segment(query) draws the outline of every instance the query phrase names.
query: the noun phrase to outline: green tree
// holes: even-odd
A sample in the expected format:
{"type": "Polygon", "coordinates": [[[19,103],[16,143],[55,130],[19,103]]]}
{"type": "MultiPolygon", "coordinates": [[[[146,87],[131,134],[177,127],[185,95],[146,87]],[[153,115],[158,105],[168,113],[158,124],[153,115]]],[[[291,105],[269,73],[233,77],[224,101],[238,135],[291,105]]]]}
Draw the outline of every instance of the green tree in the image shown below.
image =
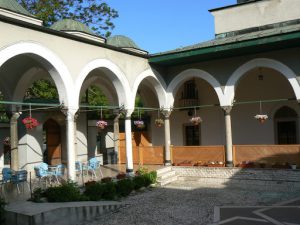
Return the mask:
{"type": "Polygon", "coordinates": [[[100,88],[96,87],[98,86],[91,85],[84,94],[81,99],[81,102],[84,102],[88,104],[88,105],[95,106],[107,106],[108,104],[108,100],[106,96],[103,93],[100,88]]]}
{"type": "Polygon", "coordinates": [[[58,93],[56,87],[51,81],[42,79],[36,81],[30,86],[26,92],[25,97],[25,99],[35,99],[33,98],[39,99],[43,99],[54,100],[58,99],[58,93]]]}
{"type": "MultiPolygon", "coordinates": [[[[5,110],[5,106],[4,104],[0,104],[0,122],[9,122],[9,118],[8,118],[5,110]]],[[[0,90],[0,101],[4,101],[4,96],[0,90]]]]}
{"type": "Polygon", "coordinates": [[[118,12],[110,7],[104,0],[96,0],[98,1],[90,0],[18,0],[19,3],[32,14],[44,21],[44,26],[50,26],[57,21],[63,19],[73,19],[81,22],[85,24],[91,28],[96,33],[100,35],[104,35],[108,38],[111,34],[111,30],[115,27],[111,19],[118,18],[118,12]]]}
{"type": "MultiPolygon", "coordinates": [[[[81,103],[86,105],[93,106],[108,106],[109,104],[107,97],[104,95],[101,89],[94,85],[91,85],[81,97],[81,103]]],[[[99,119],[101,114],[101,109],[89,109],[87,110],[92,110],[88,112],[88,118],[91,119],[99,119]]],[[[107,119],[111,117],[111,110],[104,108],[102,111],[102,117],[106,119],[107,119]]]]}

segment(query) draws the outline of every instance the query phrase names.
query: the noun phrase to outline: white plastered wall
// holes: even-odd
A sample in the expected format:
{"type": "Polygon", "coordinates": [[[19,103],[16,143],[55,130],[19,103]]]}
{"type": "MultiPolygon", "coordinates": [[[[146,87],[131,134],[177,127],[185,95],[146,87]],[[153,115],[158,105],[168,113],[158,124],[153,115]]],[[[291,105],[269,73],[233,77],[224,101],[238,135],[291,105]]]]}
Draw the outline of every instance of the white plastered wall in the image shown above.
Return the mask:
{"type": "Polygon", "coordinates": [[[212,12],[215,19],[215,33],[217,34],[240,30],[255,27],[271,24],[292,20],[299,19],[300,17],[300,0],[266,0],[264,1],[260,1],[250,4],[241,5],[233,7],[226,8],[212,12]]]}
{"type": "Polygon", "coordinates": [[[80,113],[77,119],[76,124],[77,128],[76,135],[76,141],[75,139],[76,146],[77,160],[80,161],[84,162],[87,161],[88,157],[87,152],[88,154],[88,145],[87,132],[87,128],[86,113],[80,113]]]}

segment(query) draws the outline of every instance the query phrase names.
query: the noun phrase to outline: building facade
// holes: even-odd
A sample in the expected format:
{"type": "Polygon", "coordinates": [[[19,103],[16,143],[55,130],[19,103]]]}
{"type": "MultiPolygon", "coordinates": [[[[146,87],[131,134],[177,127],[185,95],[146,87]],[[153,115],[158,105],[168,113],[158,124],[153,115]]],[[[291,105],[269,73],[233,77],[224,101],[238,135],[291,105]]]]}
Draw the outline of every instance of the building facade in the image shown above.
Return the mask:
{"type": "MultiPolygon", "coordinates": [[[[11,167],[32,170],[33,166],[45,160],[45,150],[48,162],[55,164],[61,162],[68,164],[68,175],[73,180],[75,176],[75,160],[85,160],[100,153],[99,141],[107,149],[118,151],[119,139],[116,135],[118,127],[122,127],[127,171],[131,173],[133,169],[135,140],[133,123],[131,117],[135,109],[135,101],[137,94],[143,99],[144,110],[148,109],[144,139],[144,144],[150,146],[163,146],[163,162],[168,165],[174,161],[171,154],[172,146],[224,146],[224,163],[231,167],[235,157],[235,145],[260,146],[293,145],[299,144],[299,112],[300,88],[299,84],[300,66],[300,16],[298,0],[279,1],[275,0],[239,1],[236,5],[210,10],[215,18],[216,38],[210,41],[158,54],[148,54],[127,37],[115,36],[107,40],[94,34],[84,25],[72,20],[63,20],[48,28],[42,26],[42,22],[27,12],[12,0],[10,4],[0,0],[0,28],[2,32],[0,40],[0,90],[4,97],[3,103],[10,118],[10,124],[0,124],[0,138],[11,136],[11,167]],[[79,101],[90,85],[97,85],[106,96],[116,119],[109,123],[110,129],[100,136],[96,126],[96,121],[88,119],[87,112],[79,101]],[[30,104],[30,106],[48,108],[48,110],[40,111],[29,110],[29,104],[23,103],[25,92],[32,83],[40,79],[50,79],[56,86],[59,96],[59,104],[30,104]],[[21,121],[30,113],[41,123],[34,130],[26,130],[21,121]],[[268,119],[262,124],[255,119],[256,115],[267,115],[268,119]],[[164,121],[163,128],[156,128],[155,119],[162,117],[164,121]],[[201,117],[202,122],[196,126],[189,121],[193,117],[201,117]],[[118,119],[119,112],[123,114],[122,120],[118,119]]],[[[288,147],[284,154],[295,154],[298,150],[290,152],[288,147]]],[[[296,154],[293,158],[298,162],[300,155],[296,154]]],[[[3,165],[4,151],[3,147],[2,160],[3,165]]]]}

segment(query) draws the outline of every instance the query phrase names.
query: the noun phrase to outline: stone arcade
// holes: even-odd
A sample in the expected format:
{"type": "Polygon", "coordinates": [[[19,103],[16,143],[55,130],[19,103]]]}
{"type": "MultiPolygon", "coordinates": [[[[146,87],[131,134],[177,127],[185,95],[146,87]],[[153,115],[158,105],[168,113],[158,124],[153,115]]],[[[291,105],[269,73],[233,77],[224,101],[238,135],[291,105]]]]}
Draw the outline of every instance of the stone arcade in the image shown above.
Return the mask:
{"type": "MultiPolygon", "coordinates": [[[[132,172],[136,156],[132,153],[136,144],[132,139],[132,116],[135,106],[135,100],[137,93],[142,98],[145,107],[158,109],[148,113],[143,139],[144,145],[149,147],[161,146],[165,156],[158,155],[165,164],[173,163],[175,155],[170,152],[180,145],[186,152],[191,150],[190,146],[207,151],[211,148],[225,148],[225,159],[221,160],[229,166],[238,161],[238,149],[246,146],[249,151],[257,149],[262,152],[269,149],[274,150],[281,144],[297,146],[296,150],[288,153],[283,162],[300,163],[299,154],[291,155],[299,152],[299,112],[300,88],[299,84],[300,68],[300,0],[273,0],[239,1],[236,5],[210,10],[215,19],[215,39],[210,41],[158,54],[149,54],[140,48],[129,38],[119,35],[107,39],[97,36],[86,26],[78,22],[70,20],[61,20],[49,28],[42,27],[42,21],[31,15],[13,0],[9,1],[0,0],[0,90],[3,95],[7,113],[10,117],[10,123],[0,123],[0,141],[7,136],[11,136],[11,168],[32,170],[33,166],[43,161],[43,156],[51,147],[50,141],[44,142],[46,137],[54,142],[50,163],[63,162],[67,164],[69,179],[75,179],[75,160],[85,160],[92,156],[108,158],[109,151],[116,152],[125,146],[126,158],[119,153],[119,162],[126,162],[127,172],[132,172]],[[59,102],[53,111],[45,112],[32,112],[41,124],[35,130],[27,131],[21,121],[29,112],[18,113],[29,106],[22,103],[26,91],[35,80],[48,79],[54,83],[59,94],[59,102]],[[98,135],[96,121],[88,119],[87,112],[80,111],[80,98],[92,84],[98,86],[106,96],[111,106],[116,106],[116,121],[109,121],[109,126],[105,134],[98,135]],[[164,119],[164,128],[156,128],[155,121],[159,109],[164,119]],[[269,118],[263,125],[254,120],[254,115],[267,114],[269,118]],[[194,126],[189,122],[189,117],[199,115],[203,121],[200,125],[194,126]],[[120,126],[120,134],[125,133],[125,144],[117,142],[118,137],[114,134],[120,126]],[[118,124],[118,113],[120,109],[126,116],[118,124]],[[100,145],[105,148],[104,152],[100,152],[100,145]]],[[[0,145],[1,155],[1,168],[4,164],[4,147],[0,145]]]]}

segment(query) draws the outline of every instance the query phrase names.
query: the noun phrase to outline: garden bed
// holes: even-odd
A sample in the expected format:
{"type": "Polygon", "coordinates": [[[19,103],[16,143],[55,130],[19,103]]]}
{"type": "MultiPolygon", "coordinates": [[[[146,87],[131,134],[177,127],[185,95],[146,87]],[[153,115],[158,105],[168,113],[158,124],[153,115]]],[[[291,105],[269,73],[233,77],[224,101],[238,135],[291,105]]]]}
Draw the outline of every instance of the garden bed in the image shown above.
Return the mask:
{"type": "Polygon", "coordinates": [[[122,197],[126,197],[134,190],[138,190],[143,187],[147,187],[152,184],[156,183],[157,175],[156,171],[149,172],[144,168],[140,168],[134,177],[127,177],[123,174],[118,174],[116,178],[107,177],[103,178],[99,182],[93,181],[89,181],[85,183],[84,187],[79,187],[75,182],[69,181],[59,186],[54,187],[50,187],[44,190],[40,188],[34,190],[31,200],[35,202],[62,202],[85,201],[114,200],[118,200],[122,197]]]}

